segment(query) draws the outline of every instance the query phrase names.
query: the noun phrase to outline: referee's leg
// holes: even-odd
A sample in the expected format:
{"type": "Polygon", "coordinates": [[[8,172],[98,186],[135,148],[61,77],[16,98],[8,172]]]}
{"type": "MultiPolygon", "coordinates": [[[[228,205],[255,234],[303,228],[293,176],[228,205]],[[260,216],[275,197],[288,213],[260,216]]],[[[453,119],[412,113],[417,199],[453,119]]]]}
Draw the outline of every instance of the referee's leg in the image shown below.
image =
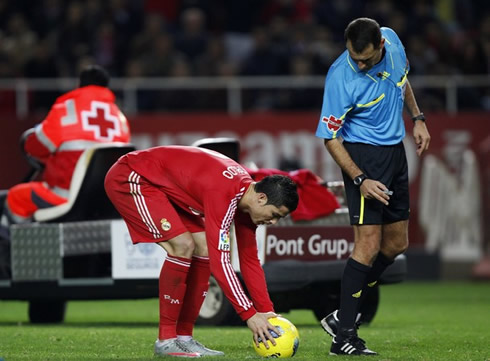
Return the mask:
{"type": "Polygon", "coordinates": [[[392,260],[397,256],[405,252],[408,247],[409,242],[408,239],[408,220],[403,220],[392,223],[383,225],[382,232],[381,246],[380,249],[382,254],[388,258],[392,260]]]}
{"type": "Polygon", "coordinates": [[[378,282],[380,277],[387,268],[393,263],[396,256],[404,252],[408,246],[408,240],[407,233],[408,221],[404,220],[388,224],[382,226],[382,231],[380,250],[377,254],[375,260],[371,263],[371,268],[366,278],[361,298],[358,305],[358,310],[360,309],[364,300],[369,298],[368,294],[378,286],[378,282]]]}
{"type": "Polygon", "coordinates": [[[340,333],[345,332],[347,333],[354,328],[364,286],[365,286],[367,277],[371,270],[371,266],[379,251],[382,232],[382,225],[354,225],[355,239],[355,244],[351,256],[348,260],[342,276],[341,287],[340,314],[339,321],[340,333]]]}

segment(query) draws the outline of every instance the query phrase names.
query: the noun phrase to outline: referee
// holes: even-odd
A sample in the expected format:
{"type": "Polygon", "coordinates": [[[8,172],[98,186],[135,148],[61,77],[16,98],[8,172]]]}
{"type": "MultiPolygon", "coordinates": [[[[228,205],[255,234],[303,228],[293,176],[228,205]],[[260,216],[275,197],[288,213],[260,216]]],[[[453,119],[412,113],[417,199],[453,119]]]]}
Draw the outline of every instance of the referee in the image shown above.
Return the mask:
{"type": "Polygon", "coordinates": [[[342,170],[351,222],[354,228],[355,246],[344,270],[341,285],[340,309],[326,316],[321,322],[322,326],[333,338],[330,354],[341,355],[376,355],[357,334],[356,322],[360,305],[369,288],[374,287],[383,271],[393,263],[395,257],[405,251],[408,245],[409,191],[407,161],[402,140],[406,134],[402,114],[404,104],[414,121],[413,133],[419,157],[428,148],[430,139],[423,114],[419,109],[407,76],[410,67],[401,41],[392,29],[380,26],[374,19],[359,18],[352,21],[347,27],[344,34],[347,50],[343,52],[329,69],[326,79],[322,109],[316,136],[323,138],[327,149],[342,170]]]}

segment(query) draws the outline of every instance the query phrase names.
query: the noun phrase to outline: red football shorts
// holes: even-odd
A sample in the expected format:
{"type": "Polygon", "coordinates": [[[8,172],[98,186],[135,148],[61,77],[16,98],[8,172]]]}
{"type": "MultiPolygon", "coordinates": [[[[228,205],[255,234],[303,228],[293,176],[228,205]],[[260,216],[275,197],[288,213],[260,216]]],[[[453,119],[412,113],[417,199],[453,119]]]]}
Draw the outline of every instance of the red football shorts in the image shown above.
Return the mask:
{"type": "Polygon", "coordinates": [[[159,242],[168,240],[186,232],[195,233],[204,231],[204,223],[201,217],[184,211],[171,202],[163,191],[132,170],[124,161],[118,161],[108,172],[105,179],[105,189],[109,198],[126,223],[133,243],[148,242],[159,242]]]}

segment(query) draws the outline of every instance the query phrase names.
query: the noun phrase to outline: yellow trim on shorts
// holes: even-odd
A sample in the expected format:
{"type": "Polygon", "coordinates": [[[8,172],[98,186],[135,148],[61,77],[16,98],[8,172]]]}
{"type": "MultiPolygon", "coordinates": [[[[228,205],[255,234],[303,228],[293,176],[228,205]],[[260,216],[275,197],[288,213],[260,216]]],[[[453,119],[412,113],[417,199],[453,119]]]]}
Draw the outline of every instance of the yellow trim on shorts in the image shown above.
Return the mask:
{"type": "Polygon", "coordinates": [[[364,204],[365,206],[364,202],[365,198],[364,197],[361,193],[361,197],[360,212],[359,223],[360,225],[363,224],[364,210],[364,204]]]}

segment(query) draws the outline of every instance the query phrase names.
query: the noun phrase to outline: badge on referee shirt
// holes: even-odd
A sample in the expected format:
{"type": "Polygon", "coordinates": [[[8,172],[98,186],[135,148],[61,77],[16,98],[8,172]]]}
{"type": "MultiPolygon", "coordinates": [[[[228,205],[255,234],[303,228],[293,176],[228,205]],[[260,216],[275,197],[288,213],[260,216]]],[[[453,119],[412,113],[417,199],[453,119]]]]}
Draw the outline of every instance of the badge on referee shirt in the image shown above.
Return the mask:
{"type": "Polygon", "coordinates": [[[162,218],[160,221],[161,225],[161,228],[165,231],[169,231],[171,228],[171,224],[166,218],[162,218]]]}
{"type": "Polygon", "coordinates": [[[339,130],[343,125],[344,121],[343,119],[336,118],[335,116],[331,115],[327,118],[328,117],[323,117],[322,120],[322,122],[326,123],[327,126],[330,131],[335,132],[339,130]]]}

